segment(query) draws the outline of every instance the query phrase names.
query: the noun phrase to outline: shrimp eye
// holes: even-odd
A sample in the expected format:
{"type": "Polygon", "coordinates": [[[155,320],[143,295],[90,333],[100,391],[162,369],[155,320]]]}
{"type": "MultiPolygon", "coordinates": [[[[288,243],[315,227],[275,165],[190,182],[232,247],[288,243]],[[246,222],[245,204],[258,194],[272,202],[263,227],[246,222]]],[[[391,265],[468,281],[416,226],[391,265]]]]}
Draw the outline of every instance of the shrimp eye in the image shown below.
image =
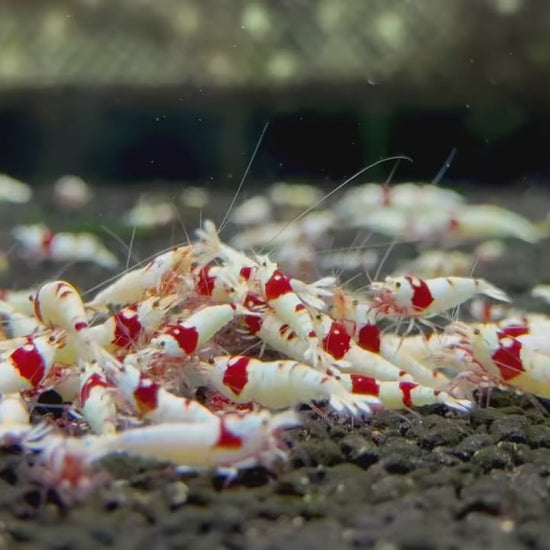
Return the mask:
{"type": "Polygon", "coordinates": [[[473,333],[475,334],[473,335],[479,336],[480,334],[480,330],[476,328],[477,329],[474,329],[473,333]]]}
{"type": "Polygon", "coordinates": [[[49,336],[48,340],[51,344],[52,343],[56,341],[56,337],[54,335],[50,335],[52,336],[49,336]]]}
{"type": "Polygon", "coordinates": [[[359,305],[359,300],[355,299],[352,301],[352,305],[355,306],[359,305]]]}
{"type": "Polygon", "coordinates": [[[402,287],[401,286],[401,282],[400,281],[396,281],[395,283],[395,287],[398,288],[402,287]]]}
{"type": "Polygon", "coordinates": [[[153,308],[158,308],[160,305],[160,299],[158,299],[154,301],[152,305],[153,308]]]}
{"type": "Polygon", "coordinates": [[[211,356],[208,360],[208,363],[212,365],[216,364],[215,363],[213,356],[212,358],[211,356]]]}

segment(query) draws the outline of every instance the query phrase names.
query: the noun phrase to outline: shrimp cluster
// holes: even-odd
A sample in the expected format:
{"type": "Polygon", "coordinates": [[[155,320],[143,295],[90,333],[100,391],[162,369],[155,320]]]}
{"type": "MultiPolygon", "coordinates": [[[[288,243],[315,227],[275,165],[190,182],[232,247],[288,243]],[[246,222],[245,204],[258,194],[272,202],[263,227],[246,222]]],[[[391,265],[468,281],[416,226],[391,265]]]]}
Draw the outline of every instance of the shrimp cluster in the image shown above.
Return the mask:
{"type": "MultiPolygon", "coordinates": [[[[221,240],[213,222],[205,220],[192,242],[161,252],[146,263],[124,272],[86,300],[69,281],[50,281],[27,291],[1,291],[0,312],[4,327],[0,341],[0,444],[16,442],[39,457],[45,483],[61,488],[65,495],[87,495],[93,484],[100,459],[112,453],[167,461],[186,469],[227,471],[257,465],[273,468],[286,459],[288,448],[284,433],[300,425],[300,409],[308,406],[324,421],[366,421],[380,409],[404,409],[432,405],[467,414],[474,407],[474,391],[481,387],[505,387],[550,398],[550,349],[543,335],[550,330],[550,320],[528,316],[510,318],[507,294],[484,279],[465,276],[422,277],[404,272],[372,283],[365,293],[353,293],[341,288],[335,276],[309,280],[298,278],[271,254],[244,252],[254,235],[241,233],[229,245],[221,240]],[[453,322],[442,331],[431,321],[470,300],[481,296],[507,305],[485,303],[481,323],[453,322]],[[45,422],[30,412],[42,393],[54,390],[64,402],[61,422],[45,422]],[[405,334],[390,327],[403,321],[410,327],[405,334]],[[501,312],[498,324],[491,315],[491,307],[501,312]]],[[[314,213],[292,228],[290,242],[315,243],[337,219],[337,210],[332,214],[314,213]]],[[[406,191],[420,193],[422,188],[411,186],[376,199],[395,208],[405,208],[406,191]]],[[[455,210],[461,202],[454,193],[441,191],[440,195],[416,194],[429,204],[439,201],[455,210]]],[[[40,252],[55,250],[49,245],[67,238],[57,233],[45,249],[41,235],[40,252]]],[[[249,209],[236,210],[246,220],[255,219],[249,209]]]]}

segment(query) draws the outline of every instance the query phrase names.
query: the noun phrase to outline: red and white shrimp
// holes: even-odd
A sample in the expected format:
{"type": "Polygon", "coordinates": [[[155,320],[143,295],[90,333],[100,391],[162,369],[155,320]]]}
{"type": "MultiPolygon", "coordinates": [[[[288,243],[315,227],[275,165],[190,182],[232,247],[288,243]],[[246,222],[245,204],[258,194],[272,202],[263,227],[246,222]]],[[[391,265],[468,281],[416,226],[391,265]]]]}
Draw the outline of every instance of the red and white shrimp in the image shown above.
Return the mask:
{"type": "Polygon", "coordinates": [[[46,325],[55,328],[60,328],[71,334],[76,334],[89,329],[89,323],[84,304],[80,295],[76,289],[69,283],[65,281],[53,281],[55,282],[46,283],[39,288],[34,298],[34,311],[37,318],[46,325]]]}
{"type": "MultiPolygon", "coordinates": [[[[10,338],[13,338],[25,336],[43,331],[45,328],[43,324],[38,321],[34,315],[23,313],[11,304],[0,299],[0,324],[5,327],[7,333],[10,338]]],[[[26,301],[30,303],[30,299],[26,301]]]]}
{"type": "Polygon", "coordinates": [[[184,321],[165,327],[162,333],[151,340],[151,348],[160,351],[167,357],[187,357],[194,354],[209,341],[223,328],[233,320],[235,315],[235,307],[229,304],[220,304],[222,305],[207,306],[193,314],[184,321]]]}
{"type": "Polygon", "coordinates": [[[118,388],[125,398],[140,415],[145,419],[155,423],[170,422],[198,422],[203,423],[211,421],[217,417],[197,401],[178,396],[168,391],[144,374],[127,361],[124,365],[107,365],[114,378],[118,388]]]}
{"type": "Polygon", "coordinates": [[[257,337],[271,348],[285,355],[290,358],[303,363],[311,364],[308,355],[309,346],[308,342],[298,337],[291,327],[279,318],[263,299],[262,301],[257,295],[249,294],[245,300],[245,307],[254,313],[261,312],[261,315],[254,314],[244,315],[244,322],[248,333],[257,337]]]}
{"type": "Polygon", "coordinates": [[[338,412],[351,414],[352,416],[369,415],[371,411],[367,402],[353,399],[348,392],[335,377],[320,372],[307,365],[294,361],[279,361],[265,362],[245,356],[219,356],[212,359],[212,364],[201,363],[199,367],[200,374],[212,387],[226,397],[237,403],[255,402],[270,409],[281,409],[318,400],[327,400],[332,408],[338,412]]]}
{"type": "Polygon", "coordinates": [[[321,342],[323,364],[336,365],[339,369],[386,381],[401,379],[406,373],[377,353],[361,348],[354,342],[343,323],[338,322],[323,314],[316,315],[317,329],[321,342]]]}
{"type": "Polygon", "coordinates": [[[116,391],[114,386],[108,381],[102,369],[97,365],[87,364],[85,369],[80,378],[80,387],[79,396],[80,408],[86,420],[95,434],[114,433],[116,429],[116,425],[117,411],[114,396],[116,391]]]}
{"type": "Polygon", "coordinates": [[[0,397],[0,445],[9,445],[21,442],[22,437],[32,429],[29,412],[27,405],[20,393],[7,393],[0,397]]]}
{"type": "Polygon", "coordinates": [[[207,424],[197,423],[168,423],[126,430],[120,433],[98,439],[96,447],[103,453],[119,453],[171,462],[182,467],[200,470],[219,468],[251,467],[260,464],[270,468],[278,460],[284,459],[286,455],[279,437],[282,432],[300,425],[300,421],[294,413],[289,411],[273,415],[266,411],[244,414],[228,413],[221,417],[217,417],[215,422],[207,424]]]}
{"type": "Polygon", "coordinates": [[[384,282],[376,282],[371,284],[371,291],[374,296],[372,308],[380,316],[393,318],[412,317],[427,317],[440,314],[459,305],[478,294],[483,294],[497,300],[509,302],[509,298],[504,292],[483,279],[452,277],[438,278],[423,280],[410,276],[402,277],[387,277],[384,282]]]}
{"type": "Polygon", "coordinates": [[[30,390],[39,386],[46,377],[54,365],[56,351],[62,340],[62,336],[58,331],[50,334],[34,337],[30,336],[26,338],[24,343],[7,352],[3,352],[0,356],[0,394],[30,390]]]}
{"type": "Polygon", "coordinates": [[[72,262],[77,261],[94,263],[107,269],[113,269],[117,267],[118,263],[116,256],[105,247],[95,234],[87,233],[73,233],[65,232],[55,233],[42,224],[15,227],[12,233],[22,248],[22,255],[34,261],[42,261],[46,260],[62,262],[72,262]]]}
{"type": "MultiPolygon", "coordinates": [[[[447,386],[449,382],[446,376],[430,367],[423,362],[431,356],[429,349],[429,342],[435,342],[436,337],[425,339],[421,336],[421,341],[416,337],[400,337],[390,334],[384,333],[375,320],[375,315],[369,303],[363,302],[339,292],[335,297],[333,310],[340,322],[340,333],[345,336],[345,331],[348,327],[352,328],[350,334],[358,346],[364,350],[381,356],[392,364],[408,373],[420,384],[433,388],[440,389],[447,386]],[[415,349],[420,347],[420,353],[415,349]]],[[[440,349],[445,349],[443,343],[440,349]]]]}
{"type": "Polygon", "coordinates": [[[380,400],[382,407],[389,409],[397,409],[410,408],[436,404],[443,404],[452,409],[462,412],[470,412],[473,405],[469,399],[458,399],[443,391],[423,386],[411,381],[379,381],[374,378],[353,374],[342,373],[341,377],[342,383],[353,395],[363,395],[375,397],[380,400]]]}
{"type": "Polygon", "coordinates": [[[0,301],[7,304],[23,314],[30,315],[34,315],[34,297],[36,293],[36,289],[10,290],[4,288],[0,288],[0,301]]]}
{"type": "Polygon", "coordinates": [[[115,352],[121,350],[135,350],[138,346],[142,347],[146,345],[155,332],[165,320],[171,307],[175,305],[178,299],[174,294],[161,298],[154,296],[136,304],[127,307],[116,313],[100,325],[91,327],[90,332],[94,341],[110,352],[115,352]]]}
{"type": "Polygon", "coordinates": [[[195,258],[194,248],[190,245],[177,247],[154,258],[145,266],[127,272],[110,285],[98,293],[86,306],[100,311],[108,306],[123,306],[140,302],[149,294],[164,295],[172,293],[177,290],[181,282],[180,278],[190,270],[195,258]]]}
{"type": "Polygon", "coordinates": [[[262,294],[265,299],[279,317],[292,328],[297,335],[307,341],[309,348],[307,352],[308,360],[317,363],[318,339],[314,329],[312,318],[305,304],[293,290],[290,278],[278,269],[277,265],[264,256],[258,258],[260,263],[259,276],[262,294]]]}
{"type": "Polygon", "coordinates": [[[550,398],[550,357],[523,344],[521,340],[521,327],[514,329],[510,332],[502,331],[495,325],[486,325],[471,327],[463,323],[457,323],[456,328],[464,338],[463,348],[471,354],[474,364],[474,370],[479,367],[488,375],[490,379],[501,385],[508,385],[544,398],[550,398]]]}

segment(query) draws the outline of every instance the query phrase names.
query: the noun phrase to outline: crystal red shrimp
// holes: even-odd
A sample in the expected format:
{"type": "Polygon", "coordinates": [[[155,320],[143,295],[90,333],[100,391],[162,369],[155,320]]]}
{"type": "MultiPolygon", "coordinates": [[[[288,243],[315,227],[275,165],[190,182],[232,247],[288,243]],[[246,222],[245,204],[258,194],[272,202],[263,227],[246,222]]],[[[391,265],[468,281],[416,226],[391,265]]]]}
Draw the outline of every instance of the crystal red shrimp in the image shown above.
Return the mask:
{"type": "Polygon", "coordinates": [[[69,283],[65,281],[53,281],[55,282],[46,283],[39,288],[34,298],[34,311],[37,318],[46,325],[56,328],[60,328],[71,334],[83,333],[89,329],[89,323],[84,304],[80,295],[76,289],[69,283]]]}
{"type": "Polygon", "coordinates": [[[281,432],[298,426],[301,422],[291,410],[274,415],[264,411],[246,414],[228,413],[209,424],[191,423],[167,423],[126,430],[118,434],[97,438],[95,447],[105,454],[113,452],[171,462],[182,467],[199,470],[223,468],[249,467],[259,464],[270,467],[278,460],[284,459],[286,454],[278,438],[281,432]]]}
{"type": "Polygon", "coordinates": [[[16,443],[19,444],[24,436],[32,429],[29,412],[27,405],[20,393],[6,393],[0,397],[0,445],[8,445],[16,443]]]}
{"type": "Polygon", "coordinates": [[[102,369],[97,365],[87,365],[80,378],[80,389],[79,396],[80,408],[86,420],[95,434],[114,433],[116,429],[116,425],[117,411],[114,396],[116,391],[114,386],[109,383],[102,369]]]}
{"type": "Polygon", "coordinates": [[[533,349],[522,343],[520,334],[501,331],[494,325],[486,325],[471,327],[463,323],[456,323],[456,328],[464,338],[465,349],[470,353],[475,364],[483,369],[491,379],[533,394],[543,398],[550,398],[550,357],[533,349]]]}
{"type": "Polygon", "coordinates": [[[116,382],[117,387],[125,398],[140,415],[141,417],[154,423],[171,422],[198,422],[202,423],[212,421],[216,416],[197,401],[178,396],[168,391],[141,372],[128,362],[121,366],[116,365],[109,368],[116,382]]]}
{"type": "Polygon", "coordinates": [[[90,329],[94,341],[112,353],[123,350],[133,350],[140,346],[146,345],[155,332],[166,319],[170,309],[178,300],[177,296],[172,295],[161,298],[150,297],[139,303],[126,307],[113,315],[103,323],[90,329]]]}
{"type": "Polygon", "coordinates": [[[443,404],[452,409],[462,412],[470,412],[473,406],[472,401],[465,399],[457,399],[446,392],[421,385],[411,381],[379,381],[374,378],[353,374],[342,373],[341,378],[342,384],[354,395],[365,395],[374,397],[379,399],[383,407],[387,409],[397,409],[410,408],[436,404],[443,404]]]}
{"type": "Polygon", "coordinates": [[[145,266],[127,272],[110,285],[96,294],[94,298],[86,305],[91,308],[101,310],[109,306],[123,306],[140,302],[146,298],[148,294],[164,295],[172,293],[177,290],[181,282],[180,278],[183,274],[188,273],[195,258],[193,246],[188,245],[175,248],[155,257],[145,266]]]}
{"type": "MultiPolygon", "coordinates": [[[[411,337],[400,337],[383,332],[374,319],[374,313],[369,304],[360,301],[347,296],[340,291],[336,296],[333,309],[339,321],[342,338],[345,338],[346,327],[352,327],[351,335],[358,346],[367,351],[379,355],[397,367],[407,372],[420,384],[439,389],[446,387],[450,381],[445,375],[423,364],[416,354],[412,353],[411,345],[406,345],[411,341],[411,337]]],[[[423,342],[422,350],[427,350],[431,338],[423,342]]],[[[422,359],[426,358],[421,354],[422,359]]]]}
{"type": "Polygon", "coordinates": [[[40,332],[45,329],[44,325],[38,321],[34,315],[28,315],[20,311],[8,302],[0,300],[0,310],[1,324],[5,327],[10,338],[22,337],[31,334],[40,332]]]}
{"type": "Polygon", "coordinates": [[[184,321],[171,325],[166,326],[160,334],[151,340],[151,348],[160,351],[167,357],[187,357],[194,354],[218,332],[232,321],[235,315],[235,307],[229,304],[208,306],[194,313],[184,321]]]}
{"type": "Polygon", "coordinates": [[[308,342],[298,337],[289,325],[280,319],[268,305],[268,304],[253,294],[249,294],[245,300],[245,304],[246,308],[253,312],[262,312],[258,315],[244,315],[244,323],[248,333],[257,337],[263,342],[275,350],[297,361],[309,364],[313,362],[309,360],[308,353],[309,346],[308,342]]]}
{"type": "Polygon", "coordinates": [[[343,323],[338,322],[323,314],[316,315],[317,328],[321,341],[321,347],[324,354],[321,362],[335,365],[342,370],[387,381],[401,379],[406,373],[377,353],[369,351],[360,347],[354,342],[343,323]]]}
{"type": "Polygon", "coordinates": [[[478,279],[455,277],[444,277],[424,280],[409,276],[402,277],[387,277],[384,282],[376,282],[371,284],[371,291],[374,297],[372,306],[379,316],[394,318],[411,317],[427,317],[439,314],[459,305],[478,294],[483,294],[497,300],[508,302],[509,299],[506,294],[483,279],[478,279]]]}
{"type": "Polygon", "coordinates": [[[7,304],[22,314],[30,315],[34,315],[34,296],[36,293],[36,289],[11,290],[0,288],[0,302],[7,304]]]}
{"type": "Polygon", "coordinates": [[[334,410],[354,416],[369,415],[371,411],[367,402],[353,399],[348,392],[335,377],[328,375],[296,361],[278,361],[266,362],[244,356],[219,356],[212,359],[212,364],[201,363],[199,372],[209,385],[226,397],[237,403],[254,402],[272,409],[282,409],[318,400],[327,400],[334,410]]]}
{"type": "Polygon", "coordinates": [[[289,325],[298,336],[308,342],[308,359],[315,364],[317,360],[318,339],[314,329],[312,318],[305,304],[293,290],[290,279],[272,262],[266,257],[260,257],[259,276],[262,294],[266,301],[279,317],[283,321],[289,325]]]}
{"type": "Polygon", "coordinates": [[[38,387],[46,377],[54,365],[56,350],[61,341],[61,334],[57,332],[35,337],[30,336],[26,338],[24,343],[7,352],[0,354],[0,371],[2,375],[0,379],[0,394],[30,390],[38,387]]]}

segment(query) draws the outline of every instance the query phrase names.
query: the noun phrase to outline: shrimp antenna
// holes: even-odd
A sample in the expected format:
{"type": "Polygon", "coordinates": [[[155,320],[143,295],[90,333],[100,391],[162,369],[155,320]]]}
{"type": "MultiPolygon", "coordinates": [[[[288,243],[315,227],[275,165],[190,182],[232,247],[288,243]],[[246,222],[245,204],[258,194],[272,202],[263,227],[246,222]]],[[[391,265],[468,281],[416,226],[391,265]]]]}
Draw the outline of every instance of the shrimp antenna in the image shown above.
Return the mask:
{"type": "Polygon", "coordinates": [[[393,178],[401,160],[399,157],[396,161],[384,183],[382,186],[383,197],[384,199],[384,203],[390,199],[390,196],[389,185],[393,178]]]}
{"type": "Polygon", "coordinates": [[[453,148],[447,158],[445,162],[437,174],[432,182],[432,185],[437,186],[440,182],[443,177],[450,166],[456,154],[457,150],[456,148],[453,148]]]}
{"type": "Polygon", "coordinates": [[[378,278],[383,267],[391,252],[396,245],[397,243],[397,236],[393,238],[384,254],[384,255],[380,261],[374,276],[374,281],[378,280],[378,278]]]}
{"type": "Polygon", "coordinates": [[[123,247],[127,254],[126,270],[128,270],[130,261],[131,260],[139,264],[139,260],[133,255],[132,251],[135,235],[136,227],[133,228],[130,243],[129,245],[118,235],[112,230],[105,225],[101,225],[100,229],[113,238],[123,247]]]}
{"type": "Polygon", "coordinates": [[[222,232],[226,225],[229,221],[229,216],[235,204],[240,192],[249,173],[250,169],[259,149],[268,128],[270,122],[266,122],[261,133],[251,157],[247,165],[238,187],[229,206],[223,219],[219,226],[218,231],[218,235],[222,232]]]}
{"type": "Polygon", "coordinates": [[[265,252],[265,246],[269,245],[293,224],[297,222],[322,203],[359,176],[368,170],[382,163],[397,160],[406,160],[410,162],[414,162],[410,157],[402,155],[397,155],[376,161],[364,167],[344,181],[331,191],[305,210],[295,218],[283,226],[279,232],[270,239],[262,249],[260,253],[265,252]]]}

